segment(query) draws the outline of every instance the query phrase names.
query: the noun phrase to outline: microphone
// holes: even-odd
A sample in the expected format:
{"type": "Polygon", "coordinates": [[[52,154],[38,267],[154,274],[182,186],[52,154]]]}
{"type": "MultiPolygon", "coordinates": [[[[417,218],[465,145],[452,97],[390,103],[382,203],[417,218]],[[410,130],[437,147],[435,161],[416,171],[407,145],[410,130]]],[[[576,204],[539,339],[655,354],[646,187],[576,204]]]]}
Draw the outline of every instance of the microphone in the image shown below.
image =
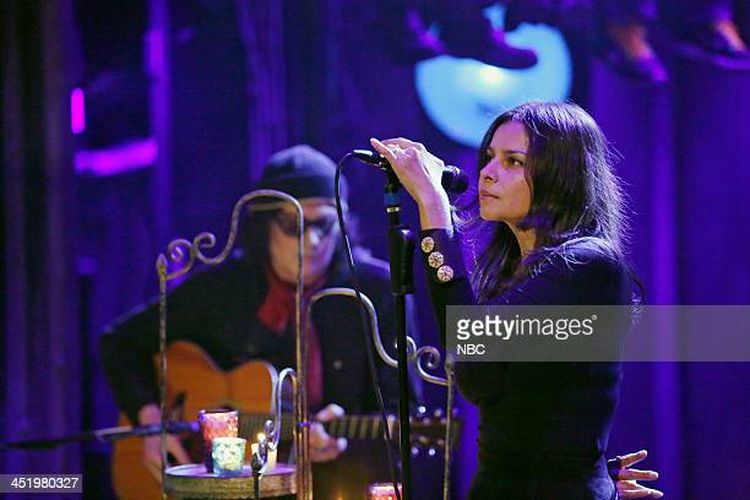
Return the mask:
{"type": "MultiPolygon", "coordinates": [[[[468,176],[463,171],[456,167],[451,165],[444,165],[441,179],[441,184],[446,191],[450,193],[463,193],[468,187],[468,176]]],[[[391,165],[385,157],[376,152],[363,149],[352,150],[352,155],[360,161],[377,167],[386,172],[392,169],[391,165]]]]}

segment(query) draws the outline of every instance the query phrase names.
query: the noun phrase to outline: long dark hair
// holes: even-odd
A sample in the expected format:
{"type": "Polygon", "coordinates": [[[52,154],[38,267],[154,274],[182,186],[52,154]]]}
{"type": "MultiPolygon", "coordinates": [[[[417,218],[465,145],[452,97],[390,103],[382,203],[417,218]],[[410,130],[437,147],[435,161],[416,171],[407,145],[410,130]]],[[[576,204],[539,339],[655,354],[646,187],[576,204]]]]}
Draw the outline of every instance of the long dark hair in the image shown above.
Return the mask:
{"type": "Polygon", "coordinates": [[[622,258],[626,231],[623,193],[619,181],[612,168],[613,155],[603,134],[591,116],[577,105],[569,102],[555,103],[532,102],[519,106],[498,116],[486,131],[479,150],[478,167],[480,171],[490,160],[487,151],[497,128],[508,122],[517,122],[524,126],[529,137],[529,145],[525,174],[531,190],[531,206],[528,214],[517,226],[522,229],[535,229],[537,248],[523,260],[516,238],[504,222],[478,221],[478,202],[475,195],[467,208],[470,218],[463,228],[485,234],[483,250],[477,258],[471,283],[481,301],[496,295],[526,275],[534,265],[551,252],[564,252],[565,244],[577,238],[596,236],[604,251],[617,258],[622,258]]]}

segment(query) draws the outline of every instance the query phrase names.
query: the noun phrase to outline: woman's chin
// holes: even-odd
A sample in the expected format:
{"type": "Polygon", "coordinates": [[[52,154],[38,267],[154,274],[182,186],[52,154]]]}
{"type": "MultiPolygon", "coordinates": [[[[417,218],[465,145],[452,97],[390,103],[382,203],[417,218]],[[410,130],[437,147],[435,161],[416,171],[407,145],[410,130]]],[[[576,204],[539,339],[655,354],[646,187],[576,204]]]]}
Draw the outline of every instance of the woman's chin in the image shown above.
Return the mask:
{"type": "Polygon", "coordinates": [[[503,218],[495,211],[488,209],[483,208],[480,206],[479,214],[481,219],[485,221],[499,221],[503,218]]]}

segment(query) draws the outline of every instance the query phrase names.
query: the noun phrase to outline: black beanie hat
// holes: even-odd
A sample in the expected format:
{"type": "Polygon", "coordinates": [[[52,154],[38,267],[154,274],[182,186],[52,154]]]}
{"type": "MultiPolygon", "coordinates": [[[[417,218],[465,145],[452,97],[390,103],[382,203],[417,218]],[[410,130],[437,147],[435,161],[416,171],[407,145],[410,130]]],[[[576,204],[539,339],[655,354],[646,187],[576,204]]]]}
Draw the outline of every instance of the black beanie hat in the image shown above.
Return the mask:
{"type": "MultiPolygon", "coordinates": [[[[318,150],[304,144],[294,146],[276,153],[271,157],[265,166],[260,179],[256,185],[255,189],[273,189],[287,193],[298,199],[313,198],[335,198],[334,182],[336,166],[332,160],[318,150]]],[[[345,178],[341,175],[341,200],[347,200],[348,188],[345,178]]]]}

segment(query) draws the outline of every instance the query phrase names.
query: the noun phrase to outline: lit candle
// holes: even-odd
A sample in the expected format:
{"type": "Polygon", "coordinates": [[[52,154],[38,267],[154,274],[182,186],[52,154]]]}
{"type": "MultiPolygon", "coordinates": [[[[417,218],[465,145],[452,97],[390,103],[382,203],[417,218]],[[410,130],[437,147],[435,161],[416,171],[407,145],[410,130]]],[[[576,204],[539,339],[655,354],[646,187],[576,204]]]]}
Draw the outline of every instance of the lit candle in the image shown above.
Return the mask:
{"type": "Polygon", "coordinates": [[[273,449],[269,447],[265,469],[266,472],[269,472],[275,469],[275,467],[277,460],[277,450],[273,449]]]}

